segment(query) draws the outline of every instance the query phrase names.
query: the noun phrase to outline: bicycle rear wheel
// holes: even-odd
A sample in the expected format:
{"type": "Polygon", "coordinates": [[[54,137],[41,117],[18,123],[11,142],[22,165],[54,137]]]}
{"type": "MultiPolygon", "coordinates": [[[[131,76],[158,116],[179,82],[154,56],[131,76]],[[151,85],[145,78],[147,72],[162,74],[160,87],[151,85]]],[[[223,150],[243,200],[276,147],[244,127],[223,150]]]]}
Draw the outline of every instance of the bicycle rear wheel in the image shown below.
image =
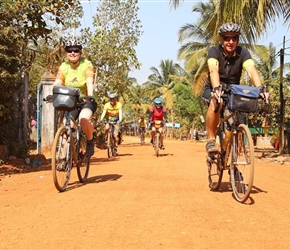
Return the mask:
{"type": "Polygon", "coordinates": [[[158,157],[159,155],[159,150],[160,138],[160,134],[156,132],[156,134],[154,138],[154,144],[155,156],[158,157]]]}
{"type": "Polygon", "coordinates": [[[57,190],[61,192],[65,191],[69,182],[70,177],[71,173],[72,163],[72,157],[70,143],[69,145],[68,141],[71,141],[71,133],[69,134],[65,127],[61,126],[56,132],[52,148],[52,171],[54,184],[57,190]]]}
{"type": "Polygon", "coordinates": [[[251,134],[248,128],[245,124],[240,124],[236,132],[233,136],[232,159],[230,170],[230,178],[234,196],[238,201],[243,203],[247,200],[250,195],[253,184],[254,174],[254,147],[252,139],[251,134]]]}
{"type": "Polygon", "coordinates": [[[86,149],[87,141],[85,134],[81,131],[80,132],[80,136],[78,144],[77,151],[76,151],[78,155],[77,160],[78,160],[77,167],[77,174],[80,182],[82,182],[82,183],[86,181],[89,173],[90,165],[90,155],[89,157],[86,153],[86,149]]]}

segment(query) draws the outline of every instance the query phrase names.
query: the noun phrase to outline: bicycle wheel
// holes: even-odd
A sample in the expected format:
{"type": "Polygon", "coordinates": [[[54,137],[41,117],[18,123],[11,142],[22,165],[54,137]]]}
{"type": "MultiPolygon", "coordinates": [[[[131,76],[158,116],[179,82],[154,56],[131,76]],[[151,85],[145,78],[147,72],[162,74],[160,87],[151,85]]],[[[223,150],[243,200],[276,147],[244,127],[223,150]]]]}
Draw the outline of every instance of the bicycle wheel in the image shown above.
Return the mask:
{"type": "Polygon", "coordinates": [[[77,159],[78,160],[77,167],[77,173],[79,181],[83,183],[84,182],[86,181],[89,173],[90,163],[90,155],[89,157],[86,153],[86,148],[87,142],[85,134],[81,131],[80,130],[80,135],[76,150],[78,156],[77,159]]]}
{"type": "Polygon", "coordinates": [[[207,161],[206,161],[208,168],[208,176],[209,186],[211,190],[217,190],[220,186],[222,179],[223,174],[223,170],[221,162],[221,154],[219,153],[215,153],[217,154],[211,154],[207,156],[207,161]]]}
{"type": "Polygon", "coordinates": [[[111,157],[116,155],[115,148],[115,142],[112,134],[109,131],[107,146],[107,152],[108,158],[112,158],[111,157]]]}
{"type": "Polygon", "coordinates": [[[245,124],[240,124],[235,135],[233,135],[232,158],[230,169],[230,178],[233,191],[235,198],[240,202],[245,202],[248,198],[250,194],[253,185],[254,173],[254,147],[252,139],[251,134],[248,128],[245,124]]]}
{"type": "Polygon", "coordinates": [[[52,148],[52,171],[54,184],[57,190],[61,192],[65,191],[70,179],[72,164],[72,157],[70,145],[71,144],[67,143],[71,138],[71,132],[69,135],[68,132],[64,126],[61,126],[57,131],[54,140],[52,148]]]}
{"type": "Polygon", "coordinates": [[[140,135],[141,145],[143,145],[145,141],[143,140],[145,140],[144,135],[144,133],[142,131],[140,135]]]}
{"type": "Polygon", "coordinates": [[[219,149],[219,153],[214,153],[207,155],[207,159],[206,162],[208,169],[208,176],[209,186],[211,190],[217,190],[220,186],[222,179],[223,175],[222,154],[222,150],[223,136],[224,132],[223,131],[223,127],[220,127],[216,137],[216,144],[219,149]]]}
{"type": "Polygon", "coordinates": [[[159,138],[160,134],[156,132],[154,139],[154,148],[156,157],[160,156],[159,155],[159,150],[160,136],[159,138]]]}

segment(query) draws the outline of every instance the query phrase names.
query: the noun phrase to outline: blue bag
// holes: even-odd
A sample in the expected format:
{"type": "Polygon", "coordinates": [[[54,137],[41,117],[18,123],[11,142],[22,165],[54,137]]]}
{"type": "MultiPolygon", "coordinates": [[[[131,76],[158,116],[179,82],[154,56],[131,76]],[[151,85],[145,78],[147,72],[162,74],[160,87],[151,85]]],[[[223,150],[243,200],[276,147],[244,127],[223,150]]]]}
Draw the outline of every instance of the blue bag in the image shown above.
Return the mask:
{"type": "Polygon", "coordinates": [[[258,108],[258,101],[260,94],[260,89],[256,87],[247,86],[243,85],[232,84],[230,87],[230,91],[228,101],[228,109],[231,111],[237,111],[247,113],[256,112],[258,108]]]}

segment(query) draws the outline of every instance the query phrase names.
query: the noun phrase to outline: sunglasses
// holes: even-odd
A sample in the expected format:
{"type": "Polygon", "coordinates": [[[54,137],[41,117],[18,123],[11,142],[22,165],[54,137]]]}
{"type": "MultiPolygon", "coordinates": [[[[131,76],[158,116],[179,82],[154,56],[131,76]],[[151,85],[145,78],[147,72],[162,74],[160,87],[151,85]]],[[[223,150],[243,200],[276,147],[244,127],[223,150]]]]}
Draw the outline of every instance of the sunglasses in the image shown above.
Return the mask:
{"type": "Polygon", "coordinates": [[[230,42],[232,39],[233,42],[237,42],[239,38],[238,36],[223,36],[223,40],[227,42],[230,42]]]}
{"type": "Polygon", "coordinates": [[[73,53],[78,53],[81,51],[78,49],[69,49],[68,48],[67,53],[70,53],[75,52],[73,53]]]}

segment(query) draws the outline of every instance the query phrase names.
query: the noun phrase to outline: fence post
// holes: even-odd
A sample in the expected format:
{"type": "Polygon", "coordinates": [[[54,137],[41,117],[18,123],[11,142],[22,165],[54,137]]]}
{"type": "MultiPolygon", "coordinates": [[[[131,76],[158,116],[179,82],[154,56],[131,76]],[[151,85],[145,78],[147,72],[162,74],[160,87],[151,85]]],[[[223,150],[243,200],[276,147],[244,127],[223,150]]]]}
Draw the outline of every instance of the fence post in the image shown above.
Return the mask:
{"type": "Polygon", "coordinates": [[[42,100],[48,95],[52,95],[52,90],[55,79],[55,76],[51,74],[45,74],[42,78],[42,82],[41,80],[42,86],[42,92],[39,96],[41,105],[40,104],[40,109],[38,113],[40,113],[40,119],[37,120],[41,121],[39,125],[41,130],[40,133],[40,138],[36,139],[40,142],[39,152],[37,153],[41,154],[41,152],[45,152],[50,154],[53,142],[53,140],[55,132],[55,110],[52,104],[53,103],[47,103],[43,101],[42,100]]]}

